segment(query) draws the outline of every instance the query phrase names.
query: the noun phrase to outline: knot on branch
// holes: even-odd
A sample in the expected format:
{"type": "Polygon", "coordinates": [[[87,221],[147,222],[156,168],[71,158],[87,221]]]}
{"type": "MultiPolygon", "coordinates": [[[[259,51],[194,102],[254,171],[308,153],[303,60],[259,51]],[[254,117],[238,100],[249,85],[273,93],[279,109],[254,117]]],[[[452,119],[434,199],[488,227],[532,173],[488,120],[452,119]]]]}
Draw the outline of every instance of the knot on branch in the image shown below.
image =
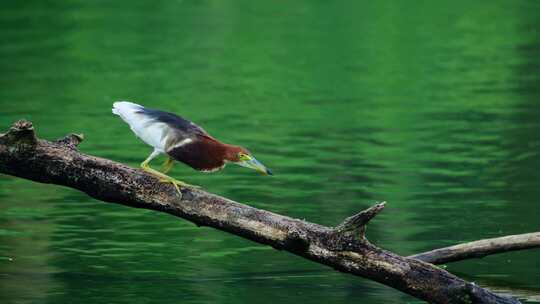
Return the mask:
{"type": "Polygon", "coordinates": [[[331,243],[331,247],[337,250],[356,250],[358,246],[366,243],[367,241],[365,237],[366,226],[369,221],[382,211],[385,206],[386,202],[382,202],[375,205],[352,216],[347,218],[340,224],[332,229],[332,233],[329,239],[331,243]]]}
{"type": "Polygon", "coordinates": [[[84,136],[83,134],[79,134],[71,133],[62,138],[57,140],[56,143],[59,144],[64,145],[72,149],[76,149],[77,146],[84,140],[84,136]]]}
{"type": "Polygon", "coordinates": [[[273,244],[272,243],[272,247],[277,250],[285,250],[296,253],[302,253],[308,250],[310,243],[309,239],[305,232],[298,228],[293,226],[287,227],[287,233],[284,239],[280,242],[273,244]]]}
{"type": "Polygon", "coordinates": [[[13,145],[17,147],[24,147],[33,146],[37,144],[37,140],[32,123],[29,121],[23,119],[14,123],[7,133],[0,135],[0,142],[9,145],[13,145]]]}
{"type": "Polygon", "coordinates": [[[18,130],[26,130],[33,129],[32,121],[31,123],[30,121],[23,119],[21,119],[13,124],[13,128],[17,129],[18,130]]]}
{"type": "Polygon", "coordinates": [[[305,233],[297,229],[290,229],[286,238],[284,242],[284,247],[291,251],[292,252],[297,252],[299,253],[307,251],[309,247],[309,241],[305,233]]]}

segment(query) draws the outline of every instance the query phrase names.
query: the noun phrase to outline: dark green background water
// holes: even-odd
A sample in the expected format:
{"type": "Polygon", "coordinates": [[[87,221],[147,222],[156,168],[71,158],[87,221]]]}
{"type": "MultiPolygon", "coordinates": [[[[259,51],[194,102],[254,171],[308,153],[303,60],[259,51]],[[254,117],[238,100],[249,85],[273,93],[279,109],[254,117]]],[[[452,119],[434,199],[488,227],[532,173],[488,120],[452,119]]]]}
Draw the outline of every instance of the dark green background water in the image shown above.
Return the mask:
{"type": "MultiPolygon", "coordinates": [[[[19,1],[0,3],[0,130],[6,130],[13,121],[23,117],[33,121],[41,138],[55,139],[73,131],[86,134],[81,151],[137,166],[152,150],[136,139],[127,126],[110,112],[112,101],[124,99],[175,112],[199,123],[218,139],[246,146],[276,173],[266,178],[239,166],[205,176],[179,164],[171,174],[216,193],[261,208],[330,226],[377,201],[388,201],[387,209],[369,226],[368,237],[378,245],[404,255],[470,240],[539,230],[540,164],[540,1],[48,1],[19,1]]],[[[419,303],[415,299],[380,285],[208,228],[200,228],[172,216],[97,202],[74,190],[0,176],[0,303],[419,303]]],[[[540,251],[529,250],[447,265],[451,272],[499,291],[510,291],[532,301],[540,301],[540,251]]]]}

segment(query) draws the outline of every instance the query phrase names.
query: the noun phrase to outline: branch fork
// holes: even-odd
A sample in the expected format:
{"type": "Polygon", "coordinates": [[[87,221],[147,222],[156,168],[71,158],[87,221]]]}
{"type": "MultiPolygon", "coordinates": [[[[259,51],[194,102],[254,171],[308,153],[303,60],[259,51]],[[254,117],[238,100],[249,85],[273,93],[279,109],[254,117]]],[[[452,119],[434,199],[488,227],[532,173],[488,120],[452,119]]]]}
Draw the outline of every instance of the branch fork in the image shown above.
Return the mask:
{"type": "Polygon", "coordinates": [[[343,234],[352,233],[365,239],[365,235],[366,227],[367,223],[377,215],[385,208],[386,202],[382,202],[375,205],[352,216],[345,219],[344,221],[334,228],[334,231],[339,234],[343,234]]]}

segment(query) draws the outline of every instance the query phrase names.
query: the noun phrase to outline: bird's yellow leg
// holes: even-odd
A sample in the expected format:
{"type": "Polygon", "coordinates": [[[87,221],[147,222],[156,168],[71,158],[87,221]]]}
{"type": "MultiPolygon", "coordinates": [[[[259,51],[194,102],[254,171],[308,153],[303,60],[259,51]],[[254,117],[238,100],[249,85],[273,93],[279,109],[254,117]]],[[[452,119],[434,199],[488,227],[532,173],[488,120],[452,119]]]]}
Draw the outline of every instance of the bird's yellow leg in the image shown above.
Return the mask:
{"type": "Polygon", "coordinates": [[[193,186],[181,181],[175,179],[159,171],[152,168],[147,164],[141,164],[141,168],[145,171],[159,177],[161,182],[170,183],[174,186],[179,194],[181,194],[180,189],[180,187],[186,187],[193,186]]]}
{"type": "Polygon", "coordinates": [[[162,167],[161,170],[164,174],[168,173],[172,168],[174,165],[174,161],[173,159],[169,157],[165,162],[162,167]]]}
{"type": "Polygon", "coordinates": [[[154,152],[144,161],[140,165],[143,170],[156,176],[159,177],[161,182],[169,183],[173,184],[173,185],[179,194],[181,195],[180,188],[181,187],[196,187],[194,186],[186,183],[175,179],[165,174],[154,169],[149,166],[149,162],[155,157],[159,154],[155,152],[154,152]]]}

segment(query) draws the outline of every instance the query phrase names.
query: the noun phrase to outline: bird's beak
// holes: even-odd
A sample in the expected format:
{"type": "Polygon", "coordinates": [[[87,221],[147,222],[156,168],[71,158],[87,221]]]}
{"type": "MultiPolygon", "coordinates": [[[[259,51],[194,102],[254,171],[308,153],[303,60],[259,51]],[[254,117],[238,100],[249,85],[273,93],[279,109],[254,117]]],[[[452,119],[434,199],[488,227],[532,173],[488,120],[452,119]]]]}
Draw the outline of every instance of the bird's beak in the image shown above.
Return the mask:
{"type": "Polygon", "coordinates": [[[242,161],[238,163],[241,167],[242,166],[253,169],[265,175],[273,175],[272,171],[264,166],[264,165],[254,158],[252,156],[250,160],[242,161]]]}

